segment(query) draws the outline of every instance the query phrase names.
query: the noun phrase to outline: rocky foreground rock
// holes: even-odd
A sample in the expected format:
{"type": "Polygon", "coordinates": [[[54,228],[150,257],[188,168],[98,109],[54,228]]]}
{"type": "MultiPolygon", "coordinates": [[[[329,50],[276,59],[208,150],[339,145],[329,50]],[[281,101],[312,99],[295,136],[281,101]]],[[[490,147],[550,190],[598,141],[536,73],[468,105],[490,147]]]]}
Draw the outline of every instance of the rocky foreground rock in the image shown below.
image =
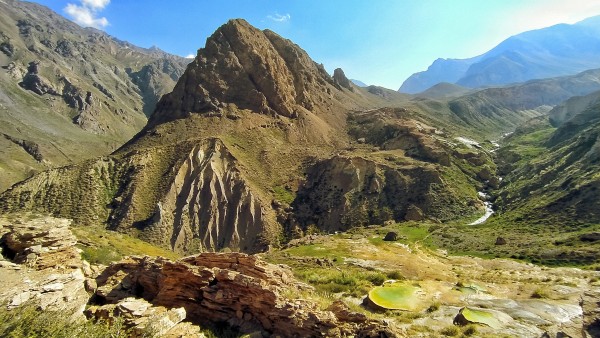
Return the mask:
{"type": "Polygon", "coordinates": [[[89,270],[89,265],[81,260],[79,250],[75,247],[76,239],[69,229],[70,220],[43,217],[27,221],[16,220],[11,222],[0,220],[0,246],[2,250],[2,255],[0,261],[0,302],[6,302],[9,309],[32,303],[37,305],[41,310],[56,310],[74,319],[83,317],[82,313],[89,298],[84,287],[85,283],[84,266],[89,270]]]}
{"type": "Polygon", "coordinates": [[[296,280],[288,268],[267,263],[254,256],[238,253],[203,253],[174,262],[163,258],[145,257],[131,257],[110,266],[97,278],[98,286],[94,299],[97,304],[109,304],[91,308],[87,311],[93,316],[102,317],[104,312],[133,297],[140,297],[155,305],[173,309],[182,307],[187,314],[186,320],[199,324],[224,323],[238,328],[243,332],[260,332],[264,334],[285,337],[334,337],[338,336],[377,337],[390,337],[396,335],[381,322],[370,320],[364,315],[350,311],[342,302],[336,302],[323,311],[315,301],[298,298],[302,290],[312,291],[311,287],[296,280]],[[291,293],[292,297],[284,296],[291,293]]]}
{"type": "Polygon", "coordinates": [[[82,319],[84,311],[88,318],[110,320],[120,316],[134,338],[151,334],[168,337],[202,337],[199,325],[227,324],[245,333],[255,333],[263,336],[296,337],[318,336],[323,337],[353,336],[360,337],[393,337],[397,335],[385,323],[367,318],[364,314],[353,312],[340,300],[323,310],[315,301],[301,297],[303,291],[312,292],[313,288],[296,280],[288,267],[266,263],[255,256],[238,253],[205,253],[173,261],[159,257],[129,257],[102,270],[80,259],[75,238],[69,229],[70,221],[44,216],[28,221],[12,221],[2,220],[0,229],[3,258],[0,262],[0,300],[7,303],[9,310],[30,303],[42,310],[59,311],[74,320],[82,319]]]}

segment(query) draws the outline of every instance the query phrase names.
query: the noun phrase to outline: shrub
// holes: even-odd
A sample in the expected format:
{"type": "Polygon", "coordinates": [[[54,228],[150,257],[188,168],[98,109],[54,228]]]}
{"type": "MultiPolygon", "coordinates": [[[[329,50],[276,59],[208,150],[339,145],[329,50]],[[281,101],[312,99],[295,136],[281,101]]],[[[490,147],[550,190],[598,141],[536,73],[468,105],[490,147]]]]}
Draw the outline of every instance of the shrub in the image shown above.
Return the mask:
{"type": "Polygon", "coordinates": [[[400,280],[404,279],[404,278],[401,272],[397,270],[395,270],[387,272],[387,276],[389,279],[400,280]]]}
{"type": "Polygon", "coordinates": [[[68,316],[61,312],[55,311],[40,311],[35,304],[30,303],[9,311],[4,303],[0,307],[0,337],[22,338],[37,337],[60,338],[69,338],[73,337],[78,338],[98,338],[103,337],[124,338],[129,336],[127,330],[124,329],[122,319],[115,319],[110,325],[106,322],[79,321],[75,322],[70,322],[68,316]]]}
{"type": "Polygon", "coordinates": [[[431,313],[436,311],[439,310],[440,306],[440,304],[439,302],[436,302],[432,303],[426,311],[426,312],[431,313]]]}
{"type": "Polygon", "coordinates": [[[441,330],[440,333],[445,336],[455,336],[459,335],[460,332],[458,328],[454,326],[450,326],[441,330]]]}
{"type": "Polygon", "coordinates": [[[378,273],[370,273],[366,274],[365,279],[372,283],[373,285],[378,286],[382,285],[385,281],[386,280],[386,276],[382,274],[377,272],[378,273]]]}
{"type": "Polygon", "coordinates": [[[546,291],[542,289],[537,289],[532,293],[531,298],[540,299],[542,299],[549,298],[549,297],[546,291]]]}
{"type": "Polygon", "coordinates": [[[471,336],[477,333],[477,329],[475,325],[467,325],[463,331],[463,335],[466,336],[471,336]]]}

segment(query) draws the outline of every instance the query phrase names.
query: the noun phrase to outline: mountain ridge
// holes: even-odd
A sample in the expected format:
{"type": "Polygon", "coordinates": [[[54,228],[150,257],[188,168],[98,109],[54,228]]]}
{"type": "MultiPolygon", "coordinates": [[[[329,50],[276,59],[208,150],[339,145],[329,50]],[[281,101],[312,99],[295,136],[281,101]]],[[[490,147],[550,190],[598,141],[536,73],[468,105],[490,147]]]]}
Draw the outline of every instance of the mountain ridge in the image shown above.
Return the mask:
{"type": "Polygon", "coordinates": [[[157,49],[145,49],[114,38],[101,31],[91,28],[82,28],[45,7],[37,4],[11,0],[1,2],[0,43],[0,103],[2,107],[0,114],[0,133],[8,136],[0,138],[2,156],[0,156],[0,190],[4,190],[12,184],[25,178],[38,171],[109,153],[140,130],[146,122],[146,114],[153,110],[155,103],[162,94],[170,90],[183,71],[186,60],[157,49]],[[36,149],[35,156],[30,156],[28,149],[36,149]]]}
{"type": "Polygon", "coordinates": [[[426,71],[415,73],[405,80],[399,90],[400,92],[415,93],[423,91],[440,82],[448,82],[471,88],[502,85],[543,78],[574,74],[589,69],[600,67],[600,62],[596,61],[600,51],[600,39],[597,38],[600,22],[597,18],[590,18],[571,25],[561,24],[521,33],[508,38],[484,54],[466,59],[437,59],[426,71]]]}

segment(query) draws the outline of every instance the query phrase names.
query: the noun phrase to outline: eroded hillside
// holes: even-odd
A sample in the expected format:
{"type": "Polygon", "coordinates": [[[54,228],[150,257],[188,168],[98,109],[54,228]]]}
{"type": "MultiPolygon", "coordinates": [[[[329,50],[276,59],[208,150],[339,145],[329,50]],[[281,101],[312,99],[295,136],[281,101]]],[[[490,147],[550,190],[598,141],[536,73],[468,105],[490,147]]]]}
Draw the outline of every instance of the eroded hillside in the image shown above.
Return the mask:
{"type": "Polygon", "coordinates": [[[82,28],[40,5],[19,1],[10,0],[0,3],[0,105],[0,191],[38,171],[108,154],[129,139],[145,125],[147,117],[153,110],[160,96],[170,91],[183,72],[187,60],[155,49],[143,49],[115,39],[98,30],[82,28]]]}

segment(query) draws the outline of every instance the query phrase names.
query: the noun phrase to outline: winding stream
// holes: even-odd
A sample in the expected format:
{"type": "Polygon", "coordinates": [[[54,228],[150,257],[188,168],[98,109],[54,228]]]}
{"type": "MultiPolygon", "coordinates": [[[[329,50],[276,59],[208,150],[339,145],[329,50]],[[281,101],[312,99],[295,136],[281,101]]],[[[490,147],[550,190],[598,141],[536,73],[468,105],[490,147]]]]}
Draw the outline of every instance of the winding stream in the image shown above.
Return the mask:
{"type": "Polygon", "coordinates": [[[488,200],[490,196],[484,192],[479,191],[481,192],[478,192],[479,196],[485,199],[484,203],[485,207],[485,212],[483,216],[473,222],[468,224],[469,225],[476,225],[484,223],[494,212],[493,208],[493,204],[490,202],[488,200]]]}

